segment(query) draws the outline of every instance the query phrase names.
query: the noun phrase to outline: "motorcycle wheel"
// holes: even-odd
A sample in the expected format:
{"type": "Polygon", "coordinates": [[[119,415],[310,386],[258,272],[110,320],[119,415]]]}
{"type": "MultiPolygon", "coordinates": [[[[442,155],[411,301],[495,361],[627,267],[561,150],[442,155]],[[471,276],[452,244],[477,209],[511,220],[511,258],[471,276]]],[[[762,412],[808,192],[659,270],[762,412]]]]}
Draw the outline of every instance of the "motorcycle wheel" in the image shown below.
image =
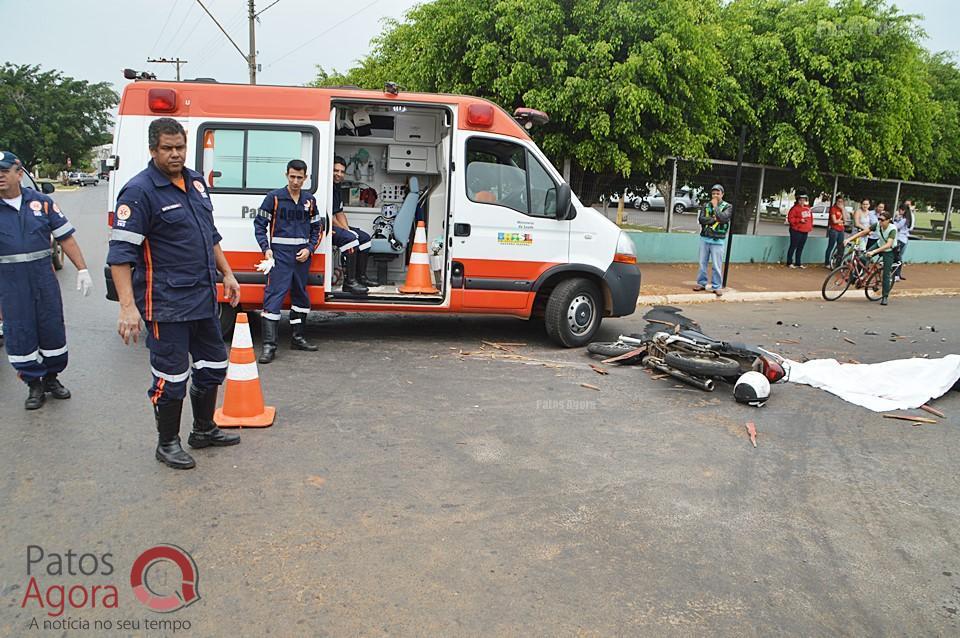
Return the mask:
{"type": "Polygon", "coordinates": [[[683,352],[668,352],[663,360],[666,364],[679,370],[695,375],[713,377],[717,376],[724,377],[738,376],[740,372],[740,364],[735,360],[724,356],[711,357],[698,354],[683,352]]]}
{"type": "MultiPolygon", "coordinates": [[[[606,358],[616,357],[638,349],[634,346],[618,342],[594,342],[587,345],[587,349],[588,353],[602,356],[606,358]]],[[[642,355],[639,354],[634,357],[622,360],[618,363],[632,363],[639,362],[642,355]]]]}

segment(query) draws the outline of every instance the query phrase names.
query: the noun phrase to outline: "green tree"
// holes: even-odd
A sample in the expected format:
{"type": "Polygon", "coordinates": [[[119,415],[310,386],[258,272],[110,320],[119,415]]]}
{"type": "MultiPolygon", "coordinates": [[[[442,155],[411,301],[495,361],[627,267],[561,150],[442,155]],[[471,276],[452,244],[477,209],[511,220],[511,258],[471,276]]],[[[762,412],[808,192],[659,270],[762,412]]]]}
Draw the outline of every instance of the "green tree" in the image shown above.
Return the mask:
{"type": "Polygon", "coordinates": [[[934,140],[932,146],[932,151],[921,165],[921,173],[925,180],[955,184],[960,183],[960,70],[953,59],[946,53],[927,56],[927,78],[935,104],[932,114],[934,140]]]}
{"type": "Polygon", "coordinates": [[[93,147],[110,142],[111,110],[118,103],[118,96],[107,83],[90,83],[65,76],[56,71],[41,71],[39,66],[4,64],[0,71],[0,148],[7,149],[17,154],[27,167],[32,167],[40,161],[63,167],[68,157],[78,162],[83,160],[93,147]]]}
{"type": "Polygon", "coordinates": [[[470,94],[488,98],[511,111],[520,105],[548,111],[552,122],[533,133],[542,147],[559,164],[566,158],[573,159],[573,187],[578,191],[585,176],[611,184],[644,183],[663,173],[668,156],[706,157],[707,150],[729,135],[727,94],[732,88],[720,50],[720,7],[717,0],[496,0],[438,0],[412,8],[404,21],[388,23],[369,56],[345,74],[320,72],[316,85],[349,84],[378,89],[388,80],[398,82],[405,90],[470,94]]]}

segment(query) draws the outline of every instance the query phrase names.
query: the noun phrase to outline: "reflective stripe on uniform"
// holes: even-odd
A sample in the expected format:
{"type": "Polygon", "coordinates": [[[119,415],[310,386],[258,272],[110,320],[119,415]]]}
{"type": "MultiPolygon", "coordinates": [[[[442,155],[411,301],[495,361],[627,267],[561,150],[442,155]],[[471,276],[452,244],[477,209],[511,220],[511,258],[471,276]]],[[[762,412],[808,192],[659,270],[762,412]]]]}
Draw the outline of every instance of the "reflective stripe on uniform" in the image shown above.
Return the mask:
{"type": "Polygon", "coordinates": [[[371,243],[372,242],[368,241],[362,244],[359,244],[358,248],[360,251],[369,250],[371,247],[371,243]]]}
{"type": "Polygon", "coordinates": [[[289,322],[292,325],[302,324],[302,319],[296,318],[298,319],[290,319],[289,322]]]}
{"type": "Polygon", "coordinates": [[[316,223],[320,221],[321,219],[320,215],[315,215],[310,218],[310,223],[316,223]]]}
{"type": "Polygon", "coordinates": [[[180,374],[167,374],[157,370],[151,366],[151,373],[158,378],[163,379],[172,383],[183,382],[190,376],[190,369],[180,374]]]}
{"type": "Polygon", "coordinates": [[[359,244],[358,240],[355,239],[339,247],[340,251],[345,251],[356,247],[360,245],[359,244]]]}
{"type": "Polygon", "coordinates": [[[227,376],[228,380],[241,381],[246,381],[258,379],[257,366],[255,362],[253,363],[231,363],[228,369],[227,376]]]}
{"type": "Polygon", "coordinates": [[[49,257],[52,253],[52,249],[48,248],[46,249],[29,253],[24,253],[0,256],[0,264],[7,263],[25,263],[40,260],[49,257]]]}
{"type": "Polygon", "coordinates": [[[264,311],[260,313],[263,318],[270,320],[279,321],[282,316],[278,313],[272,313],[264,311]]]}
{"type": "Polygon", "coordinates": [[[306,244],[309,240],[306,238],[299,238],[277,237],[273,237],[271,242],[275,245],[295,245],[306,244]]]}
{"type": "Polygon", "coordinates": [[[51,232],[52,236],[57,239],[70,232],[76,229],[68,222],[61,226],[51,232]]]}
{"type": "Polygon", "coordinates": [[[291,311],[305,314],[310,312],[310,308],[309,307],[305,308],[296,306],[295,305],[291,305],[291,311]]]}
{"type": "Polygon", "coordinates": [[[66,354],[68,350],[66,345],[60,348],[52,350],[45,350],[41,348],[39,351],[43,357],[54,357],[66,354]]]}
{"type": "Polygon", "coordinates": [[[115,229],[111,231],[110,240],[122,241],[137,245],[141,245],[145,238],[144,235],[125,230],[115,229]]]}
{"type": "Polygon", "coordinates": [[[218,361],[197,360],[193,362],[193,368],[198,370],[203,368],[216,369],[222,369],[227,367],[229,362],[228,360],[218,361]]]}
{"type": "Polygon", "coordinates": [[[27,355],[18,355],[8,354],[8,358],[10,362],[14,364],[19,363],[25,363],[39,360],[39,349],[27,355]]]}

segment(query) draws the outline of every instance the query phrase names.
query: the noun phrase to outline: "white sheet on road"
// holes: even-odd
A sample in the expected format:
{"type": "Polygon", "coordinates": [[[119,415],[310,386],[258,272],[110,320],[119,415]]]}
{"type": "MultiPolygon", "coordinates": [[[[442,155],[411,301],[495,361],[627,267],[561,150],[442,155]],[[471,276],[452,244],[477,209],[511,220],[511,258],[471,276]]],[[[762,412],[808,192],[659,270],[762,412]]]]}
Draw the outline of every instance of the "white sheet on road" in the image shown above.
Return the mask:
{"type": "Polygon", "coordinates": [[[812,360],[802,363],[790,361],[789,381],[823,389],[847,401],[877,412],[892,410],[917,408],[932,399],[942,396],[960,379],[960,355],[952,354],[939,359],[914,358],[894,360],[873,364],[858,364],[840,363],[833,359],[812,360]]]}

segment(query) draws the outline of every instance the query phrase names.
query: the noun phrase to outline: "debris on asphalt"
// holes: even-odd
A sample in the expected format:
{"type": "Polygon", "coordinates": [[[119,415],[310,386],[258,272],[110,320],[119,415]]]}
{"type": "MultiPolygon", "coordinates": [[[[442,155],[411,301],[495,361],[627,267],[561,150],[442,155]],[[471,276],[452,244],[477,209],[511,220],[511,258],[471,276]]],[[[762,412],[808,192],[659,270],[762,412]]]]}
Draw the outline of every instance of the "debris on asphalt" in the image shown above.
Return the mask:
{"type": "Polygon", "coordinates": [[[601,363],[606,364],[616,362],[638,356],[646,351],[646,346],[642,346],[636,349],[617,356],[606,359],[601,361],[601,363]]]}
{"type": "Polygon", "coordinates": [[[851,344],[856,345],[856,341],[847,337],[843,337],[843,339],[847,342],[851,344]]]}
{"type": "Polygon", "coordinates": [[[925,417],[910,415],[885,414],[881,415],[885,418],[903,420],[912,422],[915,424],[934,424],[938,422],[936,419],[925,417]]]}
{"type": "Polygon", "coordinates": [[[777,342],[779,343],[792,344],[798,344],[802,343],[798,340],[792,339],[781,339],[777,342]]]}
{"type": "Polygon", "coordinates": [[[873,330],[869,330],[869,329],[864,332],[864,335],[868,335],[875,336],[879,334],[879,333],[873,330]]]}
{"type": "Polygon", "coordinates": [[[590,368],[599,374],[604,375],[608,375],[609,373],[607,370],[601,367],[594,364],[590,364],[590,368]]]}
{"type": "Polygon", "coordinates": [[[599,387],[588,383],[581,383],[580,386],[585,388],[590,389],[597,391],[601,391],[599,387]]]}
{"type": "Polygon", "coordinates": [[[756,439],[757,435],[757,431],[753,422],[746,422],[746,429],[753,447],[757,447],[756,439]]]}
{"type": "Polygon", "coordinates": [[[776,323],[776,325],[783,325],[783,322],[779,320],[776,323]]]}
{"type": "Polygon", "coordinates": [[[519,354],[505,349],[506,344],[497,344],[502,347],[498,349],[505,352],[486,350],[482,345],[480,350],[474,351],[468,351],[460,350],[454,354],[462,360],[465,356],[474,359],[487,359],[499,361],[507,361],[529,365],[535,365],[550,368],[581,368],[582,366],[577,364],[573,364],[557,361],[540,359],[519,354]]]}
{"type": "Polygon", "coordinates": [[[939,417],[943,418],[945,417],[945,413],[927,404],[925,404],[920,406],[920,409],[935,415],[939,417]]]}

